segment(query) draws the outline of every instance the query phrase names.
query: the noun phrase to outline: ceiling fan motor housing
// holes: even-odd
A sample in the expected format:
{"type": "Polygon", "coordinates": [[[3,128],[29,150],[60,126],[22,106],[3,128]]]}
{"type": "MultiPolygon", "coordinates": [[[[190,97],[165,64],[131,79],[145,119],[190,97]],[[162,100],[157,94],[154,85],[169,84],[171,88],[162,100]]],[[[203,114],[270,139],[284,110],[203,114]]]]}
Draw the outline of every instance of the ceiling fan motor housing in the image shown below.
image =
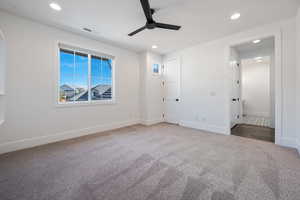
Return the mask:
{"type": "Polygon", "coordinates": [[[154,21],[149,23],[148,21],[146,24],[146,28],[148,29],[152,29],[156,28],[156,22],[154,21]]]}

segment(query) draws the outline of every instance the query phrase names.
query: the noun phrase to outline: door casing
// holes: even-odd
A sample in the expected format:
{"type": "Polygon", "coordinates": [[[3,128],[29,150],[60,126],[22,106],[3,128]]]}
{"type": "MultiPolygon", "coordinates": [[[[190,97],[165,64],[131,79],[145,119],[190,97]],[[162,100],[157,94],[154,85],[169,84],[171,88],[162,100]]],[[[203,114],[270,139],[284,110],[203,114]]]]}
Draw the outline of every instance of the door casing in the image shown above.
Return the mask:
{"type": "MultiPolygon", "coordinates": [[[[281,145],[282,135],[282,114],[283,116],[282,109],[282,69],[282,33],[280,29],[271,29],[270,31],[266,31],[263,33],[258,34],[254,34],[251,36],[244,38],[239,38],[231,42],[225,49],[225,71],[226,77],[229,77],[228,73],[231,73],[228,69],[228,63],[230,63],[230,51],[232,47],[245,43],[250,42],[258,38],[263,38],[274,37],[275,41],[274,57],[275,61],[274,65],[275,69],[275,78],[274,76],[275,82],[275,144],[281,145]]],[[[227,132],[224,134],[231,135],[231,122],[230,118],[231,112],[230,104],[231,106],[230,97],[231,99],[230,90],[230,82],[229,78],[226,78],[226,90],[227,96],[226,101],[226,106],[227,120],[226,118],[227,126],[227,132]]]]}

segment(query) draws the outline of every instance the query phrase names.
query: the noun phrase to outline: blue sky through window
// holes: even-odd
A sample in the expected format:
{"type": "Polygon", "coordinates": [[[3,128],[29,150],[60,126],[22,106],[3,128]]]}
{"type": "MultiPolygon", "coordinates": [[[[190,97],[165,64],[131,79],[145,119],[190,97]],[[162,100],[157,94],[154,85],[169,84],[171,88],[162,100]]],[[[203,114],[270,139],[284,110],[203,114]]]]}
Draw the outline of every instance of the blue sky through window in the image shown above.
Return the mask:
{"type": "MultiPolygon", "coordinates": [[[[86,54],[76,53],[74,56],[74,52],[70,51],[60,50],[60,85],[66,84],[72,87],[78,87],[87,89],[88,85],[88,55],[86,54]]],[[[112,61],[108,59],[99,58],[99,57],[92,56],[91,63],[91,88],[100,84],[103,85],[111,85],[112,81],[112,61]]]]}
{"type": "Polygon", "coordinates": [[[98,57],[92,56],[91,63],[91,83],[92,87],[96,86],[100,84],[105,85],[111,85],[112,75],[112,70],[111,68],[112,64],[111,60],[106,59],[102,59],[98,57]]]}

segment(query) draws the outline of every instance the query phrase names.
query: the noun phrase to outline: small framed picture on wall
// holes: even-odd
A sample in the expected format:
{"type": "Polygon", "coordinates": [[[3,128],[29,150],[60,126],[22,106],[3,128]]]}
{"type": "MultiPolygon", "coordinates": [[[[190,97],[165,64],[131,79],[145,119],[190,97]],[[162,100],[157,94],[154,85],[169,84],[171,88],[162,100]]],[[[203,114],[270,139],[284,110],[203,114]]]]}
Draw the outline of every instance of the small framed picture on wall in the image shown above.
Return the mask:
{"type": "Polygon", "coordinates": [[[160,73],[160,64],[153,64],[152,67],[152,71],[153,75],[159,75],[160,73]]]}

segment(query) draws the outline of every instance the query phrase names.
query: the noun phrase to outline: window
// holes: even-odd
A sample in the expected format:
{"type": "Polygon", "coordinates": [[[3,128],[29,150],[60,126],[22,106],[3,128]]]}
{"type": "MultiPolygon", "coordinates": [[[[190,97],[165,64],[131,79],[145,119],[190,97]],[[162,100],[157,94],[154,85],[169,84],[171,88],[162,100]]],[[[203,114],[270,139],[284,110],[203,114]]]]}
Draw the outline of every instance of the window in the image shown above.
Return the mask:
{"type": "Polygon", "coordinates": [[[159,75],[160,71],[160,65],[158,64],[153,64],[152,67],[152,73],[155,75],[159,75]]]}
{"type": "Polygon", "coordinates": [[[113,58],[109,56],[99,54],[83,50],[75,50],[72,48],[60,45],[59,52],[60,67],[59,96],[59,103],[63,104],[64,103],[87,103],[99,101],[109,101],[113,100],[113,58]]]}

